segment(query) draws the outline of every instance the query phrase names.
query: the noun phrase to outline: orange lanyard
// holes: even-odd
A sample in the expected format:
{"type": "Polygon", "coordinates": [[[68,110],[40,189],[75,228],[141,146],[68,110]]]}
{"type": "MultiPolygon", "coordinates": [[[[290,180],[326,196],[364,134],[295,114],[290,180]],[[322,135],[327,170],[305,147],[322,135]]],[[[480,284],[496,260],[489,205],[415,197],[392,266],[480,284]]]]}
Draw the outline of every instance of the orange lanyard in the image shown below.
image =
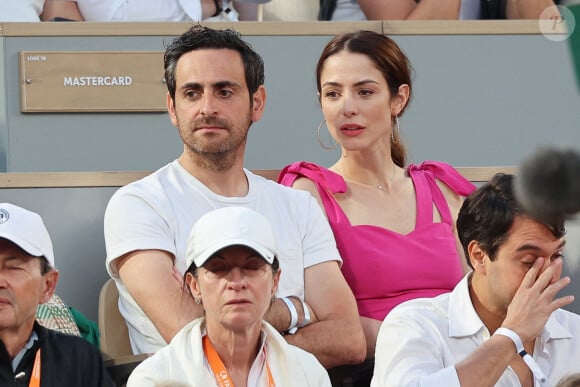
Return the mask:
{"type": "MultiPolygon", "coordinates": [[[[231,378],[213,345],[207,336],[208,335],[204,336],[202,341],[203,349],[216,380],[219,387],[234,387],[234,384],[231,378]]],[[[266,367],[268,379],[268,387],[276,387],[267,361],[266,359],[266,367]]]]}
{"type": "Polygon", "coordinates": [[[29,387],[40,387],[40,381],[41,377],[40,373],[41,369],[41,362],[40,347],[36,352],[35,359],[29,384],[29,387]]]}

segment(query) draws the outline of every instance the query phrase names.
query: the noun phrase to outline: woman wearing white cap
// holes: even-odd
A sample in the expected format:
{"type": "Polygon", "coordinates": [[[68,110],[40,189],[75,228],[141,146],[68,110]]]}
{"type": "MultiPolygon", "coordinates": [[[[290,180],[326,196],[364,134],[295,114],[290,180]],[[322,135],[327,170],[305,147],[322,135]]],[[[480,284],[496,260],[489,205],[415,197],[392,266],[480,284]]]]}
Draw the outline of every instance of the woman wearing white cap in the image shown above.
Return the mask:
{"type": "Polygon", "coordinates": [[[200,218],[193,228],[189,237],[187,249],[187,261],[188,269],[185,274],[185,282],[196,302],[204,306],[205,316],[195,320],[184,327],[169,344],[137,367],[130,377],[127,386],[153,386],[157,383],[169,381],[183,383],[189,386],[330,386],[328,374],[313,355],[287,343],[281,335],[263,319],[276,292],[280,275],[275,239],[266,218],[252,210],[240,207],[227,207],[212,211],[200,218]]]}

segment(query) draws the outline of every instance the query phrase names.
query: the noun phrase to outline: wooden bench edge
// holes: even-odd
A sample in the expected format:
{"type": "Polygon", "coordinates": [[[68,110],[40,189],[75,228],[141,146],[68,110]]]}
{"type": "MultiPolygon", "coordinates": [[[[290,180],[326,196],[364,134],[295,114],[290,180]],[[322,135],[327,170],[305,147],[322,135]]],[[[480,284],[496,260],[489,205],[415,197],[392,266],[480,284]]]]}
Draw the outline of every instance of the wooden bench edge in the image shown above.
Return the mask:
{"type": "MultiPolygon", "coordinates": [[[[91,172],[12,172],[0,173],[0,188],[14,189],[31,188],[72,188],[95,187],[120,187],[143,177],[151,173],[151,171],[120,171],[116,172],[98,171],[91,172]]],[[[515,174],[518,167],[510,166],[492,166],[490,167],[458,167],[457,170],[469,180],[475,183],[479,183],[487,181],[496,173],[504,173],[515,174]]],[[[256,169],[252,172],[271,180],[276,180],[280,170],[274,169],[256,169]]]]}

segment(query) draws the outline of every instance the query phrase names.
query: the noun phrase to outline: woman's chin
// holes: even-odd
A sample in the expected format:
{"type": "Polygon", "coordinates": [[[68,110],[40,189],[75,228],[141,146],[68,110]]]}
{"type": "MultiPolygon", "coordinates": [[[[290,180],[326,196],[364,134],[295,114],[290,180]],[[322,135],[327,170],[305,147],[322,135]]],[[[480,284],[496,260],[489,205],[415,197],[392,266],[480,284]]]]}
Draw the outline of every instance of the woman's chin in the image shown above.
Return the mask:
{"type": "Polygon", "coordinates": [[[222,317],[221,324],[224,328],[235,331],[242,331],[247,330],[253,326],[257,323],[261,324],[261,320],[256,320],[255,314],[247,312],[241,312],[237,311],[235,312],[231,312],[226,315],[222,317]]]}

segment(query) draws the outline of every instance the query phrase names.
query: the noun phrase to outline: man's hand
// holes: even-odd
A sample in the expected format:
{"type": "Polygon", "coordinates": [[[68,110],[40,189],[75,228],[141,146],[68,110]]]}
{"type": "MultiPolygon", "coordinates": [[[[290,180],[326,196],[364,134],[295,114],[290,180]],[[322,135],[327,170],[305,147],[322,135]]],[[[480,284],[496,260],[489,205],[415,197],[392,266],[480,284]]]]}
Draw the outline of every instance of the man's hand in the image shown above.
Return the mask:
{"type": "MultiPolygon", "coordinates": [[[[523,342],[524,346],[539,335],[551,314],[557,309],[573,302],[574,296],[555,298],[557,293],[570,283],[569,277],[560,278],[562,269],[562,261],[559,257],[553,261],[543,258],[538,258],[526,274],[508,307],[507,314],[501,326],[515,332],[523,342]]],[[[499,379],[506,368],[514,359],[517,355],[512,340],[502,335],[494,335],[486,341],[476,350],[455,366],[461,385],[469,386],[478,385],[494,385],[499,379]]]]}
{"type": "Polygon", "coordinates": [[[502,326],[516,332],[525,343],[537,337],[554,311],[573,302],[575,297],[571,296],[555,298],[558,292],[570,283],[570,277],[560,278],[562,270],[562,259],[558,258],[553,261],[543,258],[538,258],[532,267],[527,273],[515,294],[508,308],[507,314],[502,326]]]}

